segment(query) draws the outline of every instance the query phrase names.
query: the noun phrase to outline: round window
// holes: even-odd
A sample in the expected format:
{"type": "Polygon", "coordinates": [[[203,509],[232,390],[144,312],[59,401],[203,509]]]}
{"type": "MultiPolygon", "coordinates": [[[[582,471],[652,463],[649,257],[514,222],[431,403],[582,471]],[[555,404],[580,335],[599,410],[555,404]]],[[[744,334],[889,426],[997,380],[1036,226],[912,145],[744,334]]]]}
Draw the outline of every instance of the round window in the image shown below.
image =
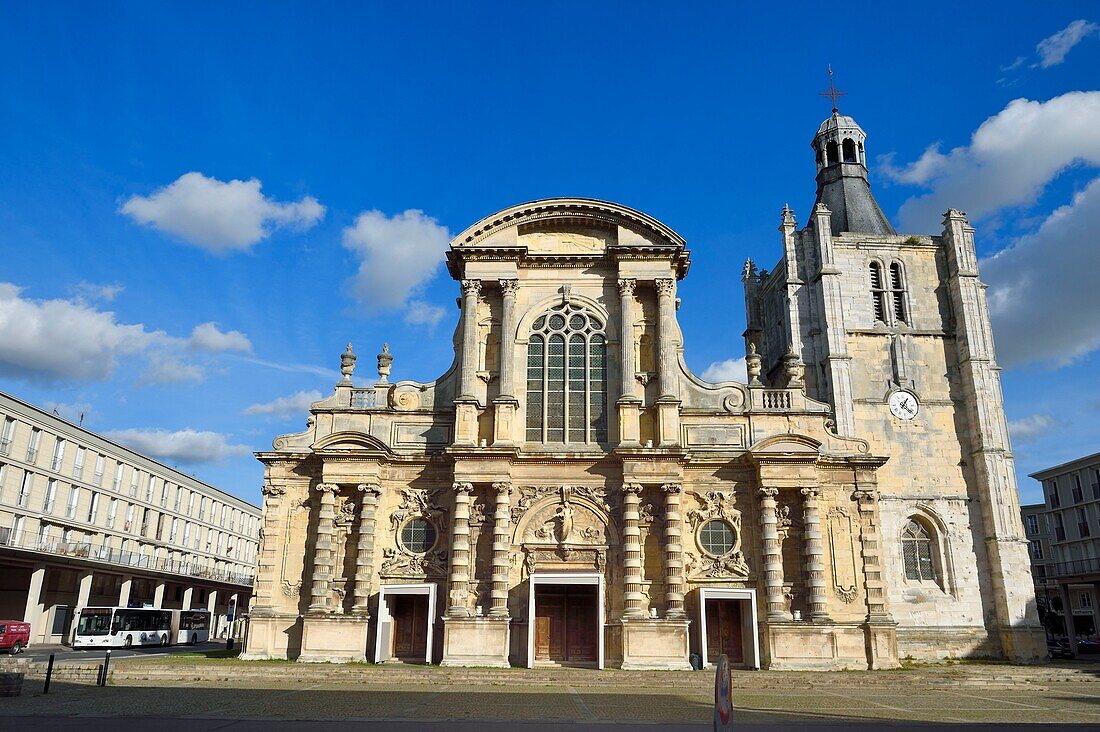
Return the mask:
{"type": "Polygon", "coordinates": [[[402,545],[409,551],[416,554],[425,554],[434,547],[437,537],[436,529],[430,521],[421,517],[411,518],[402,528],[401,535],[402,545]]]}
{"type": "Polygon", "coordinates": [[[720,519],[712,519],[703,524],[699,531],[699,542],[704,551],[714,556],[723,556],[730,553],[735,546],[736,538],[733,527],[725,521],[720,519]]]}

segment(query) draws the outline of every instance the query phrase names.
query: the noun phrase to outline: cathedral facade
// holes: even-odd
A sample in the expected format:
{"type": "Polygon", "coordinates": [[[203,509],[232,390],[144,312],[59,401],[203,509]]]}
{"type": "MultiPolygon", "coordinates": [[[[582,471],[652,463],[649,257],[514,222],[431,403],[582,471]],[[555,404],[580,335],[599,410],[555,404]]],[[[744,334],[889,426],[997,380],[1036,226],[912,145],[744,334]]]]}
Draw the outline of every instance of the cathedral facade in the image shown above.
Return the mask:
{"type": "Polygon", "coordinates": [[[376,383],[357,387],[352,380],[356,359],[349,344],[333,396],[311,405],[306,431],[278,437],[259,457],[265,466],[262,544],[244,658],[310,661],[400,661],[478,666],[575,665],[686,670],[692,653],[711,663],[723,652],[735,666],[780,669],[891,668],[903,657],[984,656],[1036,662],[1045,656],[1045,638],[1038,623],[984,289],[978,277],[973,231],[962,212],[948,210],[939,236],[897,235],[869,188],[862,129],[835,111],[814,136],[818,193],[810,220],[800,230],[790,209],[782,211],[779,263],[771,272],[744,265],[746,383],[706,383],[685,365],[676,285],[689,273],[686,241],[659,221],[622,205],[587,199],[547,199],[507,208],[476,223],[451,241],[447,268],[462,290],[452,369],[430,384],[389,378],[395,357],[382,349],[376,383]]]}

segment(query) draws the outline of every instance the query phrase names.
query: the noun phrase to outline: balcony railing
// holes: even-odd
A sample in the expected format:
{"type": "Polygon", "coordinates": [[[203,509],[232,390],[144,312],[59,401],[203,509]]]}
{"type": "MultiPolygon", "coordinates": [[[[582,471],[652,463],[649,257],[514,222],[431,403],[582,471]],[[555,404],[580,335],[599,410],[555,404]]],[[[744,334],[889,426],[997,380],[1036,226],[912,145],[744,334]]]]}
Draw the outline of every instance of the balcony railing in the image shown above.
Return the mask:
{"type": "Polygon", "coordinates": [[[1100,558],[1089,558],[1055,563],[1049,566],[1048,576],[1055,577],[1067,577],[1079,575],[1094,574],[1100,574],[1100,558]]]}
{"type": "Polygon", "coordinates": [[[13,534],[11,527],[0,528],[0,546],[67,557],[93,560],[118,566],[140,568],[247,586],[253,585],[253,575],[212,568],[198,563],[173,560],[166,558],[158,559],[150,555],[86,542],[66,541],[59,537],[47,535],[35,535],[24,532],[13,534]]]}

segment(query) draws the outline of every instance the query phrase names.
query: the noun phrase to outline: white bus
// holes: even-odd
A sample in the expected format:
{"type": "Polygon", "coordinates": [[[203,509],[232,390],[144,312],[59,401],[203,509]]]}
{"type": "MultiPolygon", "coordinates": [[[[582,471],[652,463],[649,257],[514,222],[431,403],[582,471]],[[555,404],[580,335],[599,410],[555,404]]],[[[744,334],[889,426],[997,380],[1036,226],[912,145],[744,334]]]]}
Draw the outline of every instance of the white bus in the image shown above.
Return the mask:
{"type": "Polygon", "coordinates": [[[174,643],[191,645],[207,642],[210,636],[211,612],[204,610],[172,610],[172,636],[174,643]]]}
{"type": "Polygon", "coordinates": [[[89,607],[81,610],[76,631],[73,640],[73,648],[102,648],[142,646],[168,646],[172,638],[173,611],[147,608],[89,607]]]}

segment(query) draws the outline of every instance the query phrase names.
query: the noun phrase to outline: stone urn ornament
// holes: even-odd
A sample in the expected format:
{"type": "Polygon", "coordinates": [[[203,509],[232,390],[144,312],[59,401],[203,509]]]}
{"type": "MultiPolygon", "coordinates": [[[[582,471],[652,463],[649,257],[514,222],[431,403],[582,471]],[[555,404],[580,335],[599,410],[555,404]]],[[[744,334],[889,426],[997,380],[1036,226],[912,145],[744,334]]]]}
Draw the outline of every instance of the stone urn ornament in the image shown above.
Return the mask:
{"type": "Polygon", "coordinates": [[[746,366],[750,384],[755,385],[759,385],[762,383],[759,378],[762,370],[762,360],[757,351],[755,343],[750,341],[747,355],[746,356],[746,366]]]}
{"type": "Polygon", "coordinates": [[[792,343],[783,359],[788,385],[791,388],[802,388],[803,382],[805,371],[805,366],[800,357],[794,350],[794,346],[792,343]]]}
{"type": "Polygon", "coordinates": [[[393,358],[389,351],[388,343],[383,344],[382,352],[377,355],[377,369],[379,376],[379,384],[388,383],[388,377],[391,371],[393,358]]]}
{"type": "Polygon", "coordinates": [[[357,357],[353,352],[352,345],[349,341],[346,347],[345,352],[341,354],[341,365],[340,367],[344,382],[351,382],[357,357]]]}

